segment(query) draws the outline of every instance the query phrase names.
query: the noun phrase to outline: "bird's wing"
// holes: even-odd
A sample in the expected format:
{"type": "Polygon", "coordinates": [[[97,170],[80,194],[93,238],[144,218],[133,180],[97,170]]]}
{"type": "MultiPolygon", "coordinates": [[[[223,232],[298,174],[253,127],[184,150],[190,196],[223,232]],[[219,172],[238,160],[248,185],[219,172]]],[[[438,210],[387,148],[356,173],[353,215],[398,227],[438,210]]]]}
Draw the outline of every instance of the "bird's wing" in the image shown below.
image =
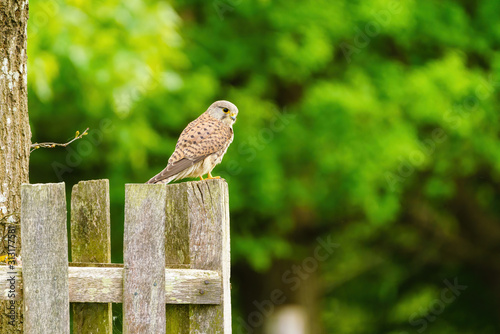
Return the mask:
{"type": "Polygon", "coordinates": [[[187,126],[181,134],[177,143],[176,148],[169,160],[168,164],[164,170],[147,182],[149,183],[155,183],[175,175],[212,154],[225,149],[231,143],[233,136],[233,132],[232,128],[224,124],[207,114],[203,114],[187,126]]]}
{"type": "Polygon", "coordinates": [[[225,148],[230,142],[232,140],[233,132],[232,128],[224,124],[207,114],[206,113],[205,117],[201,117],[190,124],[188,126],[181,135],[177,143],[175,152],[169,160],[169,163],[177,161],[186,158],[192,160],[196,160],[200,158],[204,158],[225,148]]]}

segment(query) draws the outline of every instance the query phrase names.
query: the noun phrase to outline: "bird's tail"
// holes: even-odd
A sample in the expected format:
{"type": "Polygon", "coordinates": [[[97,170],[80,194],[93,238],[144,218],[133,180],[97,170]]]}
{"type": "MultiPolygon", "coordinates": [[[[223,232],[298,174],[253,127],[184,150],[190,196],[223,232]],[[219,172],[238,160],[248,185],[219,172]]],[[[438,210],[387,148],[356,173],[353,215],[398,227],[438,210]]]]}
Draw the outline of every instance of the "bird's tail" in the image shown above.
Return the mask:
{"type": "Polygon", "coordinates": [[[167,178],[161,178],[161,173],[159,173],[148,181],[147,184],[167,184],[174,180],[175,179],[175,175],[167,178]]]}
{"type": "Polygon", "coordinates": [[[148,181],[149,184],[164,183],[162,184],[168,183],[174,180],[178,180],[186,177],[191,176],[193,168],[195,163],[199,162],[199,160],[195,160],[195,161],[184,158],[176,162],[168,163],[167,165],[163,170],[148,181]]]}
{"type": "Polygon", "coordinates": [[[154,176],[147,182],[145,183],[150,184],[166,184],[172,182],[174,180],[175,176],[172,176],[168,178],[164,179],[162,179],[158,180],[157,174],[156,176],[154,176]]]}

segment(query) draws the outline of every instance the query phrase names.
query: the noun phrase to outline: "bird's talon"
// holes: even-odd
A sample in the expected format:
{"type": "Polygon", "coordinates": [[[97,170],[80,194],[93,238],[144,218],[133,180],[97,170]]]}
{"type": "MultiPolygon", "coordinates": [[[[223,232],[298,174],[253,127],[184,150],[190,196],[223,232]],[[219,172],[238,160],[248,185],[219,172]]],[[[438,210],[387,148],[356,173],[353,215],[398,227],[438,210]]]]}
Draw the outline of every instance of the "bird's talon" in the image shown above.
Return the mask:
{"type": "Polygon", "coordinates": [[[215,176],[215,177],[210,174],[212,173],[208,173],[208,175],[206,179],[220,179],[220,176],[215,176]]]}

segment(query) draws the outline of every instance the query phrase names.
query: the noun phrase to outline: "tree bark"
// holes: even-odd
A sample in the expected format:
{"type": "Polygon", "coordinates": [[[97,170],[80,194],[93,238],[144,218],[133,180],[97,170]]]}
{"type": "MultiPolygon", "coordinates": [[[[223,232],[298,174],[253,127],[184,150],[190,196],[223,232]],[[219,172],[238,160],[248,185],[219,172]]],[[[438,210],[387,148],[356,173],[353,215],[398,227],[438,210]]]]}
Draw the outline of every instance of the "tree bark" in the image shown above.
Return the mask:
{"type": "MultiPolygon", "coordinates": [[[[31,137],[28,114],[27,93],[27,36],[28,0],[3,0],[0,4],[0,145],[0,231],[2,239],[0,243],[0,256],[8,254],[9,248],[8,239],[15,242],[10,247],[16,256],[20,256],[20,227],[21,183],[29,183],[29,160],[31,137]]],[[[10,304],[10,301],[0,303],[0,333],[22,333],[22,302],[15,302],[16,318],[11,325],[12,319],[8,317],[7,308],[10,304]]],[[[15,288],[19,292],[19,285],[15,288]]]]}

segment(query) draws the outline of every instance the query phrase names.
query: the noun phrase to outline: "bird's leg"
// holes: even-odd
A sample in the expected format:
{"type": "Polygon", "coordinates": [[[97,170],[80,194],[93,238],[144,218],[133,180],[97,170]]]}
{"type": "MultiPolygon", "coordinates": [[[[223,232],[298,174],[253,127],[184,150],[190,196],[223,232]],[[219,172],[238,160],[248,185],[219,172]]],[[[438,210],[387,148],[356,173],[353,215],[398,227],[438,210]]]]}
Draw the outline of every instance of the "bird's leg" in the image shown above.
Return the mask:
{"type": "Polygon", "coordinates": [[[206,179],[220,179],[220,176],[215,176],[215,177],[211,175],[211,172],[208,172],[208,175],[206,179]]]}

